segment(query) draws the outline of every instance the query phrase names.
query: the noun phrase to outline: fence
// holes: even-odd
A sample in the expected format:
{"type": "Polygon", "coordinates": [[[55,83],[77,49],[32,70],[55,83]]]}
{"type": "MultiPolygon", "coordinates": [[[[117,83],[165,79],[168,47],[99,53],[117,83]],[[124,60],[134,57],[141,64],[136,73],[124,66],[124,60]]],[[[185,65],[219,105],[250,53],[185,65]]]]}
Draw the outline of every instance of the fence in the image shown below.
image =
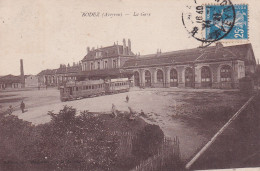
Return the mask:
{"type": "Polygon", "coordinates": [[[162,145],[157,154],[151,157],[144,161],[141,161],[139,165],[135,167],[132,171],[156,171],[165,170],[165,168],[169,168],[167,169],[171,170],[178,166],[180,159],[179,141],[178,137],[175,137],[173,141],[169,138],[164,138],[164,140],[162,145]]]}
{"type": "Polygon", "coordinates": [[[133,139],[137,137],[136,136],[129,132],[123,132],[115,131],[111,133],[113,134],[111,135],[117,135],[119,138],[119,146],[116,151],[117,155],[120,157],[129,157],[132,153],[132,147],[133,139]]]}
{"type": "MultiPolygon", "coordinates": [[[[144,161],[140,161],[140,164],[135,167],[132,171],[154,171],[163,170],[163,168],[167,167],[171,170],[176,166],[177,166],[180,160],[180,154],[179,141],[178,137],[174,137],[173,141],[171,138],[164,137],[162,144],[158,151],[158,153],[153,156],[149,157],[148,159],[144,161]]],[[[132,155],[133,143],[133,141],[138,137],[129,132],[125,132],[115,131],[111,133],[113,134],[111,135],[115,135],[119,137],[119,146],[116,151],[117,155],[120,157],[128,157],[132,155]]]]}

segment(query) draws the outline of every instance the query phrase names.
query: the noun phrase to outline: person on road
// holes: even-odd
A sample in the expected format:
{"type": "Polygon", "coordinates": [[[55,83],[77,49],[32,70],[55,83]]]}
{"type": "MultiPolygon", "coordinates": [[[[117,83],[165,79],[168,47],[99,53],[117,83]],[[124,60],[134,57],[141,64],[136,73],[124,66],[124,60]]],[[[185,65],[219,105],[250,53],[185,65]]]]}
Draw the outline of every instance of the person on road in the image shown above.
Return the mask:
{"type": "Polygon", "coordinates": [[[25,105],[23,101],[22,101],[20,105],[20,109],[22,110],[22,113],[24,113],[25,105]]]}
{"type": "Polygon", "coordinates": [[[117,117],[117,113],[116,108],[114,104],[112,104],[112,114],[116,117],[117,117]]]}
{"type": "Polygon", "coordinates": [[[11,104],[7,110],[8,114],[11,115],[13,111],[13,108],[11,104]]]}
{"type": "Polygon", "coordinates": [[[135,113],[131,107],[128,107],[129,111],[129,116],[130,114],[129,118],[130,120],[134,120],[136,116],[135,113]]]}
{"type": "Polygon", "coordinates": [[[126,99],[127,104],[129,100],[129,96],[127,94],[126,99]]]}
{"type": "Polygon", "coordinates": [[[142,109],[141,110],[140,115],[142,116],[146,116],[145,115],[142,109]]]}

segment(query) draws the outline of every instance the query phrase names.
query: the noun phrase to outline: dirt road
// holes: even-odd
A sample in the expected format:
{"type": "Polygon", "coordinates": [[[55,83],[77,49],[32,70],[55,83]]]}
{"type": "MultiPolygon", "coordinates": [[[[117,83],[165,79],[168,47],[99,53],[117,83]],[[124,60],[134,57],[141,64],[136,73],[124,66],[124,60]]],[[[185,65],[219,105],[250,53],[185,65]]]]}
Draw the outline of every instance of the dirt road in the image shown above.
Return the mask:
{"type": "Polygon", "coordinates": [[[92,112],[111,113],[112,104],[116,105],[117,110],[124,111],[129,111],[128,107],[130,107],[139,114],[142,109],[147,117],[144,118],[147,122],[159,125],[164,132],[166,136],[173,138],[178,135],[180,142],[181,157],[185,160],[189,158],[204,144],[208,141],[209,137],[202,134],[199,130],[195,129],[184,122],[180,121],[172,116],[183,114],[183,113],[192,116],[195,104],[193,103],[210,103],[220,105],[231,105],[220,99],[224,97],[227,101],[239,100],[235,95],[226,93],[222,90],[214,90],[210,89],[206,90],[192,89],[179,89],[171,88],[167,89],[132,89],[130,92],[84,99],[73,101],[61,102],[59,98],[59,91],[55,89],[41,90],[10,92],[2,93],[2,97],[0,99],[2,109],[6,108],[9,104],[19,105],[20,101],[23,99],[26,105],[27,112],[23,113],[17,107],[13,114],[20,118],[33,123],[34,124],[43,124],[50,121],[50,116],[47,115],[48,111],[58,112],[65,105],[72,106],[78,110],[78,112],[86,110],[92,112]],[[126,102],[126,96],[129,95],[129,103],[126,102]],[[204,98],[209,97],[208,100],[204,98]]]}

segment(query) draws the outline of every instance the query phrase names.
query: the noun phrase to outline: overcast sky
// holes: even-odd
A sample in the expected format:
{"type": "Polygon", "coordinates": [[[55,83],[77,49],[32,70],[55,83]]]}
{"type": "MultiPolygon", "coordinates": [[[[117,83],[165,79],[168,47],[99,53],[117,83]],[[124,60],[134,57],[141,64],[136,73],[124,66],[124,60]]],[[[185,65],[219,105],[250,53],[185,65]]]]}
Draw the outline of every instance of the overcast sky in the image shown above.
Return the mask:
{"type": "MultiPolygon", "coordinates": [[[[25,74],[38,74],[41,70],[58,68],[60,63],[65,64],[81,61],[86,53],[86,47],[109,46],[118,41],[121,45],[123,38],[130,38],[132,43],[132,52],[137,53],[146,54],[155,53],[158,48],[164,52],[197,47],[202,43],[189,36],[182,23],[181,16],[185,5],[190,4],[189,0],[114,0],[110,1],[106,0],[49,0],[48,2],[45,0],[0,0],[0,75],[12,74],[19,75],[19,60],[23,58],[25,74]],[[123,16],[109,17],[82,17],[82,12],[93,12],[123,14],[123,16]],[[134,13],[147,13],[151,16],[133,16],[134,13]]],[[[256,58],[259,58],[260,52],[260,24],[259,20],[260,16],[259,4],[258,0],[248,0],[250,13],[249,28],[250,42],[253,46],[256,58]]],[[[233,0],[234,5],[242,1],[233,0]]],[[[240,43],[235,40],[234,44],[240,43]]],[[[210,2],[215,0],[207,0],[210,2]]]]}

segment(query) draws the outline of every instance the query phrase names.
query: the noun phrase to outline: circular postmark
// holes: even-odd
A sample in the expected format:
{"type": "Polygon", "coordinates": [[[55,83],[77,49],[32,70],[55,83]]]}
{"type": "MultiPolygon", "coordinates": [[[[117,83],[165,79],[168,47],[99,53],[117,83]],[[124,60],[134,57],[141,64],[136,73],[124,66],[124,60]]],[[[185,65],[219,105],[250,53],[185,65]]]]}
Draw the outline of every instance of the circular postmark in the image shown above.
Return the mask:
{"type": "Polygon", "coordinates": [[[197,40],[207,44],[210,44],[217,41],[222,39],[227,36],[232,29],[235,23],[236,14],[234,6],[230,0],[188,0],[191,2],[185,6],[185,9],[182,14],[182,21],[184,26],[190,35],[197,40]]]}

